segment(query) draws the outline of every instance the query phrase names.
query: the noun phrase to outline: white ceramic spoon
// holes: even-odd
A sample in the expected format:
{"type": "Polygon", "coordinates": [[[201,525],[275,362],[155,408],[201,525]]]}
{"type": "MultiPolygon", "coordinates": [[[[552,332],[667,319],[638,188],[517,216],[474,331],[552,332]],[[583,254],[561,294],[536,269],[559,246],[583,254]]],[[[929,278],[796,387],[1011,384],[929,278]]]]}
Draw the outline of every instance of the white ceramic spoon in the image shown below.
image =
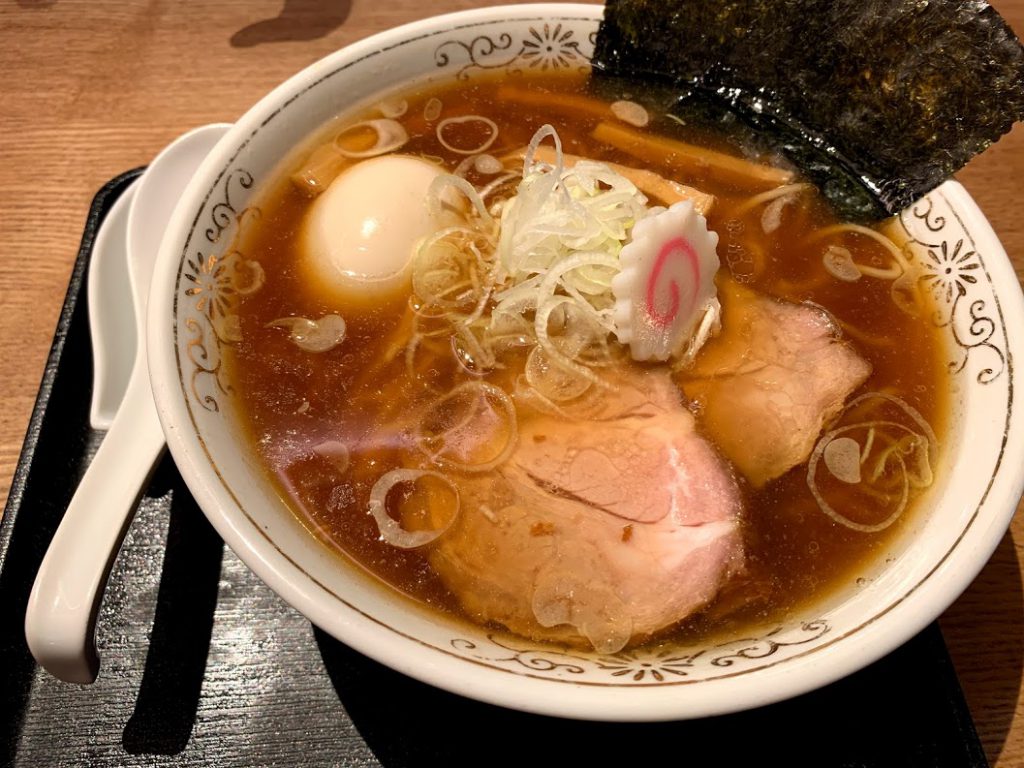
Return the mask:
{"type": "Polygon", "coordinates": [[[139,184],[137,178],[122,193],[109,210],[96,235],[89,267],[87,287],[90,332],[93,361],[93,383],[89,423],[94,430],[109,430],[126,390],[137,349],[136,326],[133,304],[125,299],[131,292],[127,262],[127,223],[129,211],[139,184]]]}
{"type": "Polygon", "coordinates": [[[37,662],[54,676],[69,682],[92,683],[100,666],[94,643],[95,622],[106,581],[140,496],[166,445],[150,388],[145,340],[146,308],[153,267],[163,233],[181,193],[203,159],[230,126],[220,124],[200,127],[176,139],[155,158],[139,181],[127,218],[128,269],[137,333],[136,355],[124,396],[108,432],[75,493],[42,562],[30,596],[25,619],[26,642],[37,662]]]}

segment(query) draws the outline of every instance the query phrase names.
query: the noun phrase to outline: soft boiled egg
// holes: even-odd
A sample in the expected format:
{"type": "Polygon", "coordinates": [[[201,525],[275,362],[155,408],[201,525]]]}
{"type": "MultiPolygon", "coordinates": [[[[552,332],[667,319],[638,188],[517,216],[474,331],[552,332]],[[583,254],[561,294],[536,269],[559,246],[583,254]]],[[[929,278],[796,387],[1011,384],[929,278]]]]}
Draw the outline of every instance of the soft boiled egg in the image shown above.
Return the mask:
{"type": "Polygon", "coordinates": [[[427,204],[428,190],[433,181],[443,172],[442,168],[420,158],[404,155],[387,155],[358,163],[340,174],[314,202],[302,222],[300,237],[300,262],[313,290],[331,303],[344,303],[372,301],[392,295],[407,286],[410,280],[413,251],[418,240],[441,227],[427,204]]]}

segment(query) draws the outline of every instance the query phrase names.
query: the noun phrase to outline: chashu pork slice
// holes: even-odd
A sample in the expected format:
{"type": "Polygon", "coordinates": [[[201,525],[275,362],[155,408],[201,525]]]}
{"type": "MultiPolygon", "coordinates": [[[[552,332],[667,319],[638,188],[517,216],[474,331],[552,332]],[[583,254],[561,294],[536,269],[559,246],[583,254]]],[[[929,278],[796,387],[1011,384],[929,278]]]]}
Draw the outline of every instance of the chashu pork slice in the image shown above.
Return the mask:
{"type": "Polygon", "coordinates": [[[664,373],[631,374],[621,385],[614,409],[595,420],[568,421],[544,415],[524,420],[516,453],[493,475],[460,481],[461,511],[458,521],[431,549],[430,563],[467,612],[479,620],[499,623],[531,639],[588,643],[601,652],[612,653],[686,617],[711,601],[725,581],[742,568],[743,548],[739,527],[741,500],[736,480],[711,446],[696,433],[694,418],[682,405],[679,391],[664,373]]]}
{"type": "Polygon", "coordinates": [[[868,378],[872,367],[841,339],[837,326],[826,311],[814,305],[786,302],[758,294],[729,280],[720,286],[719,297],[722,304],[722,333],[706,345],[680,382],[686,395],[698,406],[700,425],[729,459],[756,488],[807,460],[824,425],[838,414],[848,396],[868,378]]]}

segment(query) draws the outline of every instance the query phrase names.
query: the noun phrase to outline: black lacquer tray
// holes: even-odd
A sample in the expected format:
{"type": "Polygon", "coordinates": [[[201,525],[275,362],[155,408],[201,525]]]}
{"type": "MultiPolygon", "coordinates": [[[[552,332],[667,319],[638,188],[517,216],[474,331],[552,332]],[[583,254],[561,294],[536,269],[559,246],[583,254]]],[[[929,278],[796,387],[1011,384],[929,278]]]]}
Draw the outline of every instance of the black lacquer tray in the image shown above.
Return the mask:
{"type": "Polygon", "coordinates": [[[527,715],[473,702],[423,685],[366,659],[320,631],[286,605],[227,550],[194,503],[168,457],[156,472],[114,567],[99,619],[100,677],[92,687],[60,683],[36,667],[23,640],[23,615],[31,585],[45,550],[78,481],[103,436],[88,427],[91,365],[84,280],[97,227],[138,170],[109,181],[95,196],[0,531],[0,764],[22,766],[282,766],[639,765],[668,762],[672,765],[945,768],[987,765],[937,624],[870,668],[820,691],[770,707],[708,720],[651,724],[596,724],[527,715]]]}

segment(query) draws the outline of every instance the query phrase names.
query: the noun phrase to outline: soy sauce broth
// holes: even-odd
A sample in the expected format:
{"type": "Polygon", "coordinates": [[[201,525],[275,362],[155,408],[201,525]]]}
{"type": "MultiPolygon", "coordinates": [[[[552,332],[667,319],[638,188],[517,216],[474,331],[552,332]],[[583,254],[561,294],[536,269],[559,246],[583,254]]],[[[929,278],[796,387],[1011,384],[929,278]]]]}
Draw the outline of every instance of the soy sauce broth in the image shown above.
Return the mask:
{"type": "MultiPolygon", "coordinates": [[[[358,113],[341,116],[292,156],[258,201],[263,217],[238,245],[247,258],[258,260],[267,277],[262,289],[242,299],[238,308],[242,340],[235,345],[230,361],[238,411],[254,450],[298,518],[329,547],[401,591],[439,609],[459,614],[459,606],[431,570],[422,551],[402,551],[379,541],[376,523],[366,512],[370,488],[383,473],[403,465],[409,443],[399,435],[353,455],[344,473],[311,450],[328,439],[353,443],[403,414],[428,405],[438,394],[408,381],[403,355],[395,354],[409,323],[408,295],[395,295],[371,308],[337,307],[307,288],[296,266],[296,235],[311,198],[287,178],[343,126],[362,118],[358,113]],[[348,326],[344,343],[326,353],[312,354],[298,350],[279,329],[265,327],[275,317],[320,317],[333,311],[343,315],[348,326]]],[[[524,147],[544,123],[556,127],[566,153],[648,169],[717,196],[707,224],[720,235],[721,273],[761,293],[794,302],[811,302],[827,309],[858,353],[870,362],[873,373],[859,391],[893,392],[922,414],[942,440],[947,423],[949,385],[942,342],[925,306],[915,318],[900,309],[890,295],[890,281],[865,277],[853,283],[838,281],[822,268],[823,241],[812,234],[837,222],[824,201],[814,192],[804,192],[783,210],[779,227],[767,236],[762,230],[763,206],[740,212],[754,193],[671,161],[655,166],[589,137],[598,122],[613,119],[594,104],[587,76],[546,74],[436,85],[400,94],[409,104],[402,121],[411,139],[399,152],[439,159],[450,171],[464,158],[441,146],[423,109],[430,99],[440,99],[446,115],[480,114],[494,119],[501,131],[489,153],[499,158],[524,147]],[[510,103],[515,93],[528,93],[528,102],[510,103]]],[[[740,585],[723,591],[719,604],[688,620],[672,636],[686,642],[741,630],[746,624],[773,621],[865,573],[919,511],[913,509],[881,534],[866,534],[842,527],[820,512],[806,484],[806,467],[796,467],[758,491],[741,482],[746,498],[742,527],[748,567],[740,585]]],[[[750,154],[742,147],[656,116],[645,130],[739,156],[750,154]]],[[[849,249],[858,262],[883,267],[890,259],[881,245],[862,235],[844,235],[826,240],[849,249]]],[[[438,385],[454,381],[456,367],[439,358],[431,373],[438,385]]]]}

